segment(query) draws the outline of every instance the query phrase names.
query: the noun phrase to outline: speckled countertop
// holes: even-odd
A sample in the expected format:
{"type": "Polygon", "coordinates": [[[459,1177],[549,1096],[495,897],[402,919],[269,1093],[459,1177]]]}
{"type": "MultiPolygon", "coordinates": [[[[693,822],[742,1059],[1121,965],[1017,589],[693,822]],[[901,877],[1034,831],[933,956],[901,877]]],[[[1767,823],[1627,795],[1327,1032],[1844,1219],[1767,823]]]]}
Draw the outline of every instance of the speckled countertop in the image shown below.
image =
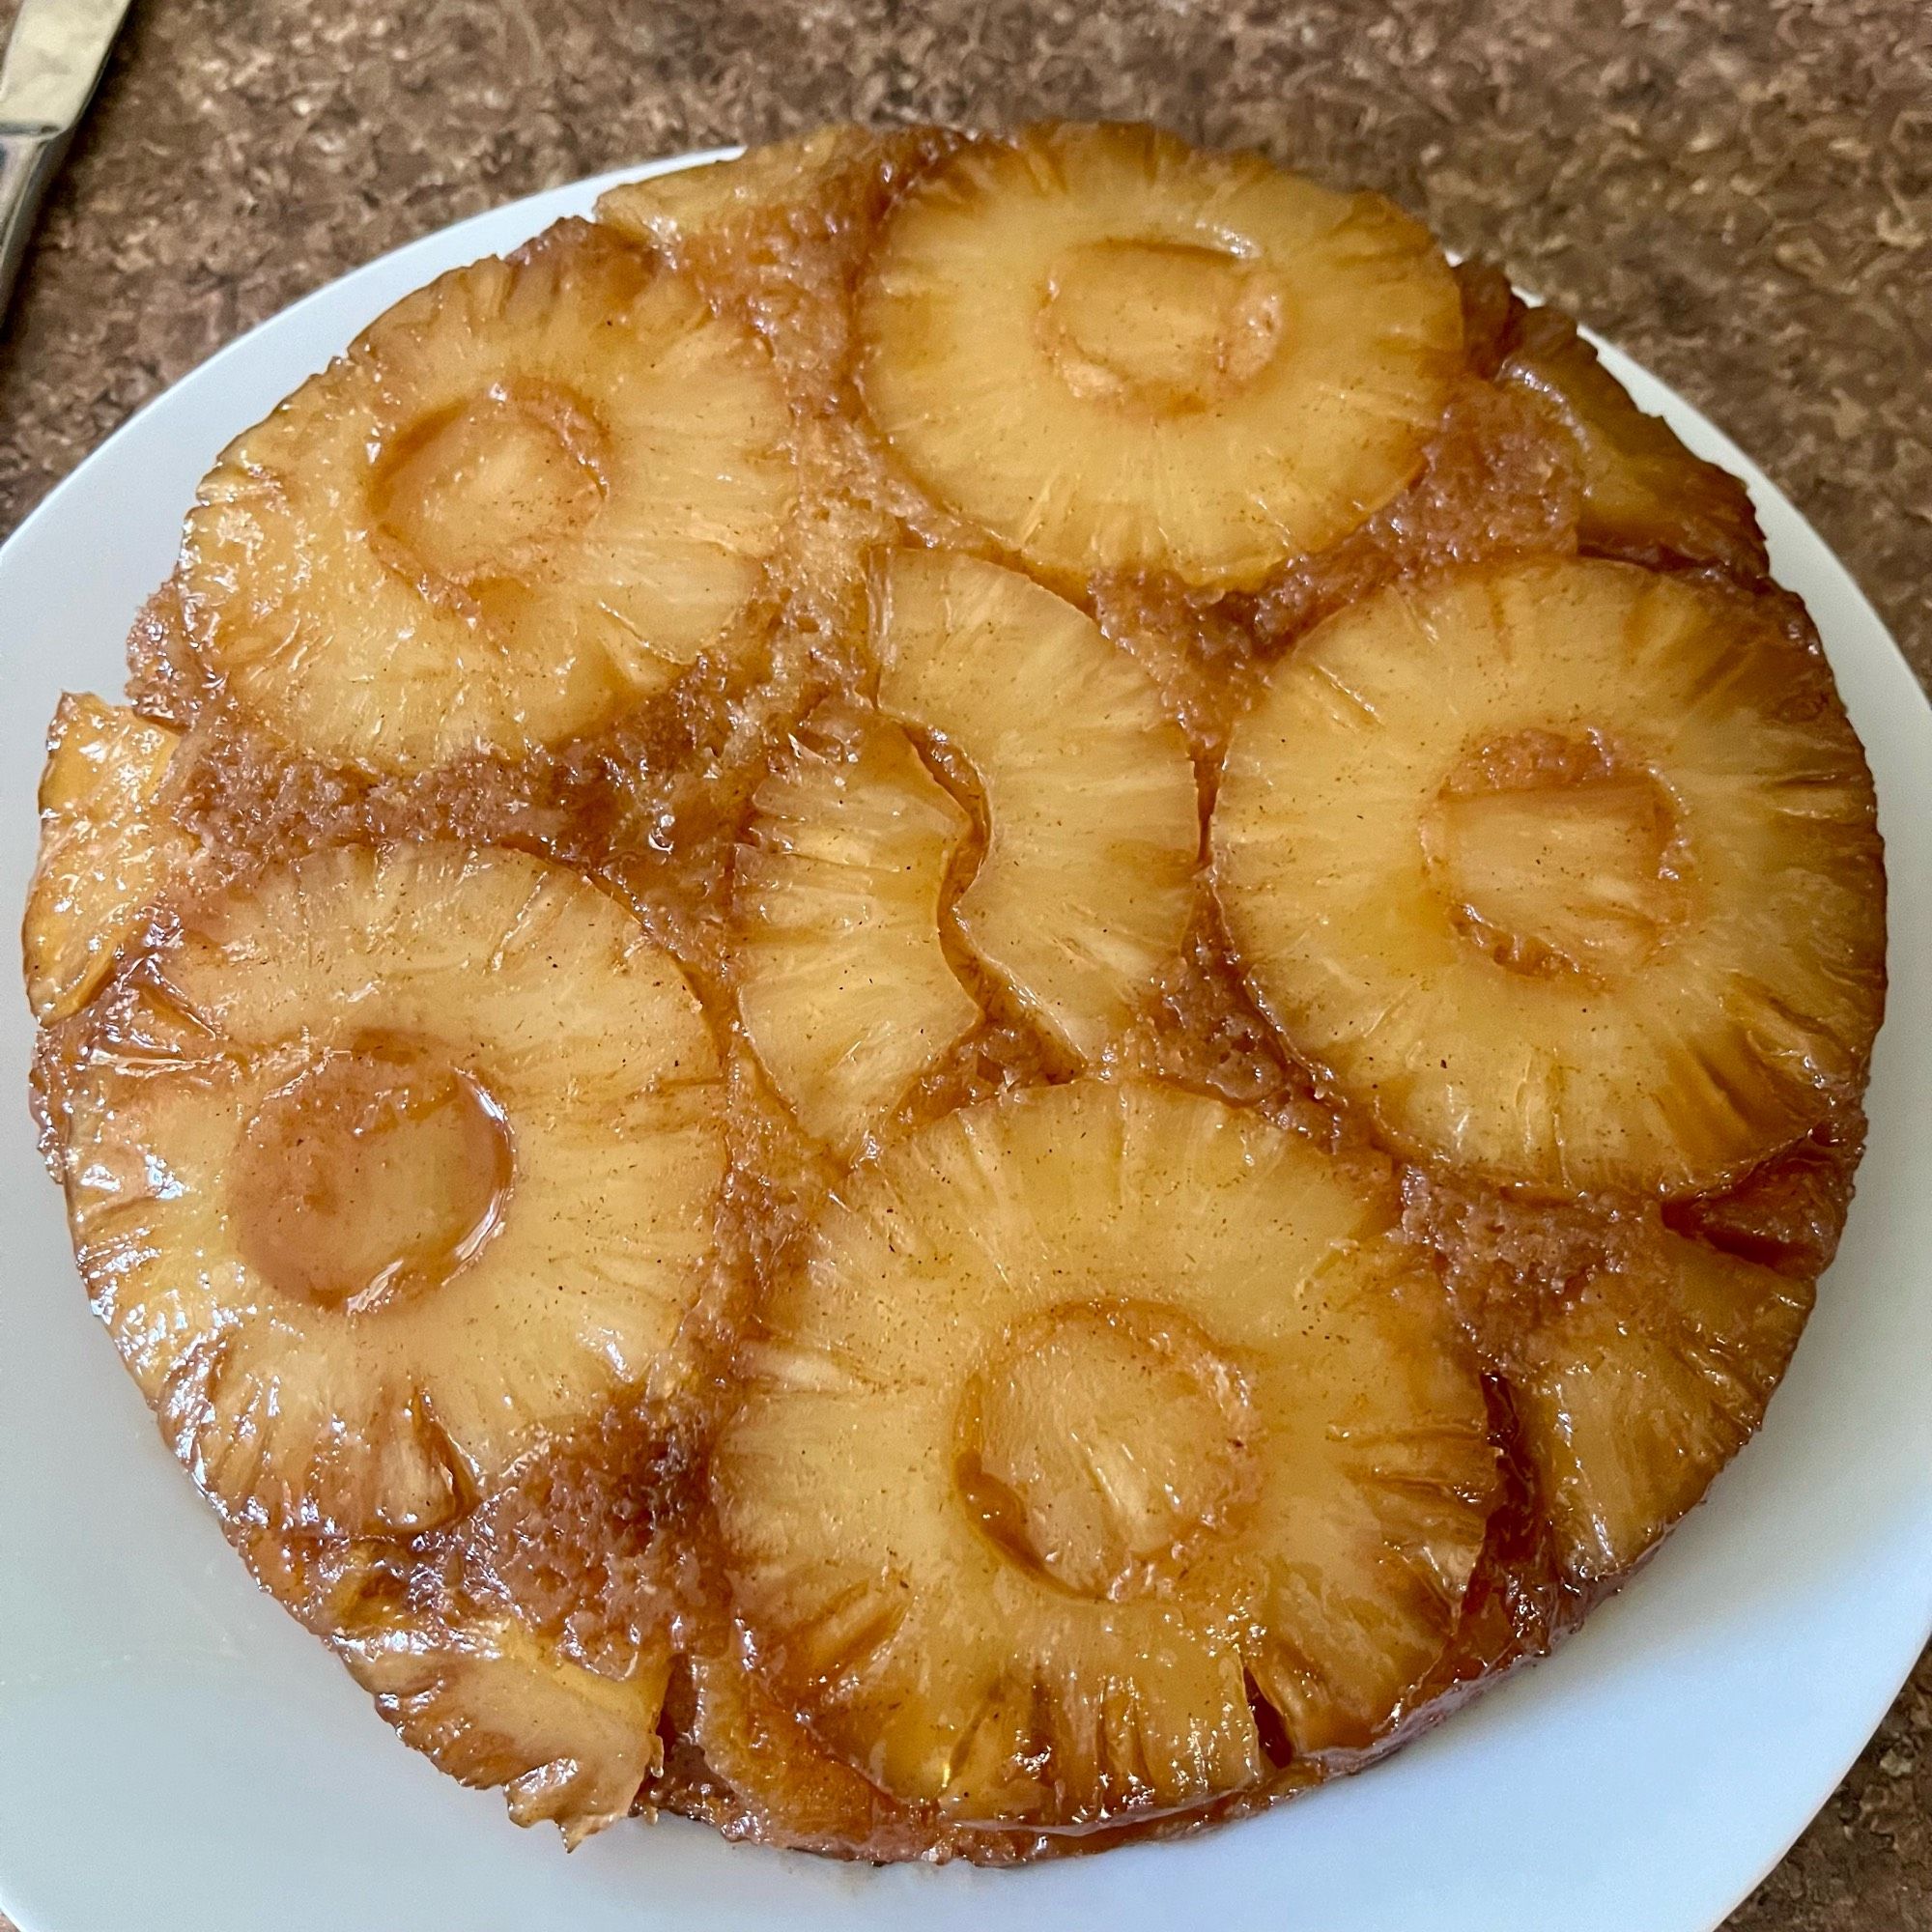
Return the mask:
{"type": "MultiPolygon", "coordinates": [[[[623,162],[729,141],[761,141],[824,120],[1014,122],[1046,116],[1154,118],[1205,142],[1255,144],[1323,177],[1380,187],[1425,216],[1452,246],[1496,255],[1521,285],[1561,299],[1677,386],[1756,456],[1860,577],[1920,674],[1932,680],[1932,14],[1923,0],[1316,0],[1219,5],[1186,0],[140,0],[47,212],[0,346],[0,534],[134,409],[256,320],[390,246],[496,203],[623,162]]],[[[1932,1932],[1932,1654],[1845,1783],[1785,1861],[1730,1922],[1737,1932],[1932,1932]]]]}

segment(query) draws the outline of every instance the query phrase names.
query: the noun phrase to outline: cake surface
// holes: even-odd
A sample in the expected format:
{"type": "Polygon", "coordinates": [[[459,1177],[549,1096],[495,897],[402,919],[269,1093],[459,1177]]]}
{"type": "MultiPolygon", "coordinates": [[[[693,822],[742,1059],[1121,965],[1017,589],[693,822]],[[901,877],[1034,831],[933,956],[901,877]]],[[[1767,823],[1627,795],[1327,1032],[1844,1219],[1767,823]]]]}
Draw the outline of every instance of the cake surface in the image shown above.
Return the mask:
{"type": "Polygon", "coordinates": [[[408,1743],[569,1839],[657,1806],[753,1840],[858,1858],[1020,1861],[1210,1824],[1364,1766],[1570,1632],[1693,1504],[1763,1419],[1844,1225],[1884,986],[1885,884],[1870,777],[1804,608],[1775,582],[1745,489],[1636,410],[1567,319],[1441,251],[1396,208],[1140,128],[1049,126],[1008,137],[842,129],[613,190],[582,220],[412,294],[220,458],[129,646],[129,702],[65,698],[51,732],[25,967],[41,1033],[34,1098],[88,1293],[178,1455],[260,1582],[334,1649],[408,1743]]]}

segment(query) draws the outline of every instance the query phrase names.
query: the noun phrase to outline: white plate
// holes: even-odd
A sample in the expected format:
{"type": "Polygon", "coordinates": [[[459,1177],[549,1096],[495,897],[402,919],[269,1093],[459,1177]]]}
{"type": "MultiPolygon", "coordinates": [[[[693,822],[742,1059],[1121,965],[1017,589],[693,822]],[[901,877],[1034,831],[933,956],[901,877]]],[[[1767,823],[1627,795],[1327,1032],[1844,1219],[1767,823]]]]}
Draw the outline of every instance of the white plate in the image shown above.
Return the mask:
{"type": "MultiPolygon", "coordinates": [[[[27,1932],[605,1932],[605,1928],[868,1927],[983,1925],[1306,1927],[1315,1932],[1491,1932],[1503,1924],[1607,1932],[1705,1932],[1782,1855],[1876,1726],[1932,1627],[1931,1193],[1924,1159],[1932,1042],[1932,712],[1878,619],[1841,566],[1770,482],[1696,412],[1614,352],[1610,368],[1691,444],[1748,479],[1781,577],[1809,602],[1877,776],[1891,875],[1891,1004],[1870,1088],[1871,1142],[1843,1249],[1764,1433],[1655,1562],[1567,1646],[1383,1766],[1263,1817],[1194,1839],[1010,1873],[859,1868],[740,1847],[681,1821],[613,1829],[567,1859],[553,1832],[516,1832],[495,1794],[467,1793],[400,1746],[332,1659],[253,1586],[172,1461],[76,1284],[56,1193],[38,1167],[24,1099],[32,1029],[18,995],[0,1001],[0,1227],[11,1262],[0,1289],[0,1901],[27,1932]]],[[[218,355],[128,423],[56,491],[0,553],[0,906],[19,907],[29,875],[43,729],[61,688],[120,689],[124,637],[142,600],[167,573],[195,483],[216,453],[395,298],[445,269],[519,242],[558,216],[584,212],[612,176],[531,198],[423,239],[317,293],[218,355]]]]}

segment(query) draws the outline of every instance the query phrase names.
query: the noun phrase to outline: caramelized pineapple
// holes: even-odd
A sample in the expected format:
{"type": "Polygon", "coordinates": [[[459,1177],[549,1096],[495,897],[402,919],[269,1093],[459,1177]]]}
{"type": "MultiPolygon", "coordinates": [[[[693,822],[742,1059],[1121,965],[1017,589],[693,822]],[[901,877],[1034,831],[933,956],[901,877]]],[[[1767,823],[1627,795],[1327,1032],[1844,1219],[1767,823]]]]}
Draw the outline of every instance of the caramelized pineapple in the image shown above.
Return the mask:
{"type": "Polygon", "coordinates": [[[1127,1025],[1157,971],[1178,953],[1193,906],[1200,831],[1196,782],[1184,737],[1162,709],[1151,678],[1081,611],[1018,574],[963,554],[900,551],[889,559],[875,642],[881,666],[879,702],[891,715],[931,735],[966,761],[983,796],[988,828],[985,857],[953,912],[962,934],[1030,1010],[1074,1052],[1093,1059],[1127,1025]]]}
{"type": "Polygon", "coordinates": [[[695,168],[682,168],[610,189],[597,200],[597,218],[636,241],[674,249],[698,235],[714,233],[740,219],[785,215],[811,205],[814,197],[842,176],[867,168],[881,153],[880,138],[853,126],[833,126],[787,140],[750,150],[734,158],[695,168]]]}
{"type": "Polygon", "coordinates": [[[647,1778],[662,1765],[662,1747],[656,1728],[671,1662],[668,1641],[636,1660],[630,1675],[616,1679],[575,1662],[535,1637],[514,1617],[499,1616],[452,1627],[399,1621],[338,1636],[332,1646],[404,1740],[466,1785],[503,1788],[510,1815],[521,1827],[554,1821],[570,1847],[632,1811],[647,1778]]]}
{"type": "Polygon", "coordinates": [[[748,1658],[739,1633],[705,1627],[683,1627],[689,1647],[667,1706],[667,1724],[686,1747],[668,1754],[666,1774],[651,1786],[651,1797],[666,1808],[711,1823],[731,1840],[829,1854],[874,1862],[966,1858],[982,1864],[1006,1865],[1038,1854],[1050,1840],[1043,1834],[964,1825],[939,1816],[935,1805],[895,1799],[824,1745],[789,1694],[769,1682],[748,1658]]]}
{"type": "Polygon", "coordinates": [[[1494,566],[1380,592],[1331,618],[1298,647],[1233,735],[1212,830],[1216,878],[1232,934],[1273,1018],[1403,1150],[1510,1180],[1567,1190],[1617,1186],[1679,1193],[1715,1189],[1809,1130],[1862,1079],[1884,990],[1883,878],[1870,775],[1823,668],[1741,599],[1617,562],[1565,561],[1494,566]]]}
{"type": "Polygon", "coordinates": [[[1367,1744],[1385,1730],[1450,1636],[1483,1536],[1495,1473],[1476,1370],[1428,1264],[1393,1238],[1390,1190],[1262,1122],[1176,1090],[1088,1081],[1009,1095],[948,1117],[855,1175],[819,1228],[807,1269],[770,1295],[738,1408],[716,1442],[711,1477],[736,1605],[770,1669],[812,1713],[819,1734],[892,1794],[935,1804],[950,1821],[1052,1826],[1196,1803],[1259,1781],[1268,1762],[1251,1695],[1272,1710],[1296,1753],[1367,1744]]]}
{"type": "Polygon", "coordinates": [[[920,1856],[930,1843],[905,1810],[854,1768],[822,1747],[790,1698],[773,1690],[749,1661],[736,1632],[707,1592],[709,1613],[686,1626],[682,1680],[667,1711],[699,1760],[673,1758],[660,1789],[667,1807],[708,1820],[731,1838],[875,1859],[920,1856]]]}
{"type": "Polygon", "coordinates": [[[313,756],[381,771],[414,771],[470,751],[515,756],[596,728],[671,680],[702,651],[727,646],[759,593],[792,502],[787,409],[764,351],[749,333],[711,315],[693,289],[606,230],[565,222],[507,260],[487,260],[446,275],[382,316],[343,356],[234,443],[205,482],[186,527],[180,574],[185,620],[201,654],[247,719],[313,756]]]}
{"type": "MultiPolygon", "coordinates": [[[[790,555],[815,550],[818,562],[803,564],[808,579],[836,556],[839,578],[836,627],[842,627],[844,601],[857,586],[865,548],[890,536],[878,497],[875,450],[851,406],[854,357],[854,283],[864,273],[881,221],[906,184],[961,143],[959,135],[928,127],[877,132],[838,127],[747,153],[734,160],[622,185],[598,199],[598,220],[661,255],[698,286],[715,308],[753,327],[768,350],[797,412],[796,456],[802,479],[801,531],[790,555]],[[868,473],[858,492],[848,489],[856,456],[868,473]],[[811,530],[819,517],[837,527],[811,530]]],[[[895,506],[911,507],[916,494],[896,481],[885,493],[895,506]]]]}
{"type": "Polygon", "coordinates": [[[24,955],[29,1002],[43,1023],[65,1019],[91,1000],[168,878],[185,865],[193,843],[170,822],[157,801],[182,733],[85,694],[62,696],[48,737],[48,759],[40,785],[41,848],[25,912],[24,955]]]}
{"type": "Polygon", "coordinates": [[[656,1520],[665,1444],[642,1411],[624,1406],[608,1412],[598,1428],[554,1437],[512,1468],[476,1509],[453,1527],[408,1542],[241,1527],[236,1539],[257,1580],[337,1654],[403,1739],[465,1784],[501,1788],[516,1823],[555,1822],[569,1846],[630,1812],[664,1761],[658,1727],[671,1663],[671,1616],[656,1520]]]}
{"type": "Polygon", "coordinates": [[[1054,126],[967,148],[914,187],[892,217],[860,298],[861,382],[873,422],[923,487],[1044,572],[1079,582],[1101,570],[1159,568],[1209,586],[1252,585],[1286,556],[1325,548],[1388,501],[1417,470],[1462,355],[1461,305],[1455,279],[1427,233],[1376,195],[1340,196],[1250,155],[1208,156],[1147,128],[1054,126]]]}
{"type": "Polygon", "coordinates": [[[77,1077],[66,1174],[76,1252],[91,1295],[179,1456],[227,1513],[270,1526],[370,1532],[419,1530],[453,1516],[536,1437],[647,1381],[700,1284],[724,1166],[719,1076],[708,1031],[681,976],[615,901],[571,873],[519,854],[432,846],[331,850],[185,909],[137,982],[99,1020],[77,1077]]]}
{"type": "Polygon", "coordinates": [[[979,1009],[947,962],[940,936],[940,895],[949,868],[971,825],[965,812],[927,772],[902,730],[843,704],[824,707],[793,742],[787,761],[761,785],[735,872],[736,915],[746,933],[737,978],[739,1015],[762,1065],[809,1132],[847,1151],[870,1122],[895,1103],[923,1065],[978,1024],[979,1009]]]}
{"type": "Polygon", "coordinates": [[[1747,492],[1740,479],[1691,454],[1664,421],[1640,411],[1569,318],[1546,307],[1522,313],[1497,380],[1533,393],[1561,420],[1580,453],[1584,489],[1579,534],[1584,546],[1647,564],[1682,561],[1723,564],[1747,577],[1762,577],[1769,567],[1766,547],[1747,492]]]}
{"type": "Polygon", "coordinates": [[[1646,1247],[1641,1265],[1600,1270],[1533,1333],[1518,1389],[1518,1406],[1566,1574],[1580,1584],[1602,1581],[1627,1569],[1690,1506],[1761,1422],[1772,1392],[1781,1378],[1812,1305],[1812,1286],[1661,1231],[1646,1247]]]}
{"type": "Polygon", "coordinates": [[[466,1784],[501,1787],[517,1823],[555,1822],[569,1846],[630,1812],[664,1763],[659,1724],[672,1662],[672,1606],[660,1530],[663,1472],[671,1456],[654,1419],[625,1405],[608,1412],[597,1428],[556,1436],[516,1465],[479,1507],[446,1537],[425,1538],[399,1592],[393,1551],[375,1545],[358,1588],[325,1589],[309,1617],[406,1740],[466,1784]]]}

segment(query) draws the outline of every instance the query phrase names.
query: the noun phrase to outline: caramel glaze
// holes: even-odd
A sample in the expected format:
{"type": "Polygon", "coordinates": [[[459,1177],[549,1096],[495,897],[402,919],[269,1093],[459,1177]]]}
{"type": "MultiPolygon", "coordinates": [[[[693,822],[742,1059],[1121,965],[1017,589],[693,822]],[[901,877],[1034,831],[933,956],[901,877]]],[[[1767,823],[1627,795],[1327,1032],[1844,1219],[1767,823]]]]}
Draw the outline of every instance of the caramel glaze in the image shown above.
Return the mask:
{"type": "MultiPolygon", "coordinates": [[[[665,1766],[644,1800],[710,1821],[730,1835],[863,1859],[963,1857],[996,1864],[1193,1830],[1356,1768],[1437,1720],[1491,1677],[1548,1651],[1590,1607],[1558,1572],[1510,1391],[1517,1339],[1541,1307],[1623,1250],[1657,1204],[1608,1195],[1552,1204],[1414,1164],[1395,1170],[1408,1235],[1430,1247],[1482,1357],[1506,1483],[1454,1643],[1407,1708],[1369,1750],[1293,1758],[1264,1700],[1253,1698],[1275,1771],[1263,1784],[1179,1815],[1137,1815],[1080,1833],[963,1829],[889,1797],[817,1747],[803,1719],[768,1694],[727,1609],[706,1495],[705,1448],[761,1286],[795,1264],[804,1230],[837,1176],[772,1094],[735,1027],[728,961],[729,869],[753,789],[786,733],[825,696],[869,692],[867,560],[891,543],[936,542],[985,552],[986,540],[919,494],[869,435],[857,398],[847,296],[884,213],[904,185],[956,142],[929,131],[882,138],[786,204],[753,202],[663,245],[718,309],[750,321],[770,347],[790,401],[805,499],[771,584],[740,641],[601,734],[518,764],[472,758],[411,780],[325,767],[298,757],[251,726],[197,660],[171,585],[156,592],[128,642],[134,703],[189,733],[172,781],[174,811],[201,841],[197,871],[227,881],[321,843],[440,838],[509,844],[562,861],[605,882],[689,971],[731,1071],[731,1174],[720,1214],[718,1265],[683,1337],[683,1367],[660,1407],[611,1415],[590,1440],[560,1443],[455,1529],[387,1546],[278,1543],[243,1521],[228,1525],[261,1580],[318,1632],[368,1611],[505,1604],[583,1662],[668,1617],[680,1649],[663,1721],[665,1766]]],[[[1206,825],[1228,727],[1264,669],[1323,615],[1397,576],[1508,554],[1577,554],[1582,486],[1575,443],[1536,387],[1510,375],[1523,343],[1570,342],[1566,319],[1524,309],[1493,268],[1462,268],[1467,365],[1411,486],[1353,534],[1246,595],[1210,598],[1148,577],[1095,580],[1085,601],[1106,634],[1146,667],[1191,741],[1206,825]]],[[[1188,945],[1113,1061],[1244,1107],[1339,1148],[1372,1149],[1367,1126],[1275,1033],[1240,980],[1205,884],[1188,945]]],[[[1830,1261],[1845,1215],[1864,1123],[1849,1094],[1808,1135],[1721,1196],[1670,1203],[1663,1216],[1678,1231],[1807,1280],[1830,1261]]],[[[987,1015],[983,1027],[928,1071],[899,1110],[903,1128],[1011,1086],[1065,1079],[1074,1068],[956,941],[950,956],[987,1015]]],[[[1812,654],[1818,646],[1801,606],[1765,578],[1762,544],[1740,489],[1731,539],[1718,549],[1661,525],[1636,548],[1649,565],[1692,572],[1776,612],[1812,654]]],[[[44,1034],[34,1085],[44,1146],[59,1141],[67,1069],[88,1019],[44,1034]]],[[[930,764],[984,825],[969,773],[934,743],[930,764]]],[[[952,884],[955,898],[980,857],[970,840],[952,884]]]]}

